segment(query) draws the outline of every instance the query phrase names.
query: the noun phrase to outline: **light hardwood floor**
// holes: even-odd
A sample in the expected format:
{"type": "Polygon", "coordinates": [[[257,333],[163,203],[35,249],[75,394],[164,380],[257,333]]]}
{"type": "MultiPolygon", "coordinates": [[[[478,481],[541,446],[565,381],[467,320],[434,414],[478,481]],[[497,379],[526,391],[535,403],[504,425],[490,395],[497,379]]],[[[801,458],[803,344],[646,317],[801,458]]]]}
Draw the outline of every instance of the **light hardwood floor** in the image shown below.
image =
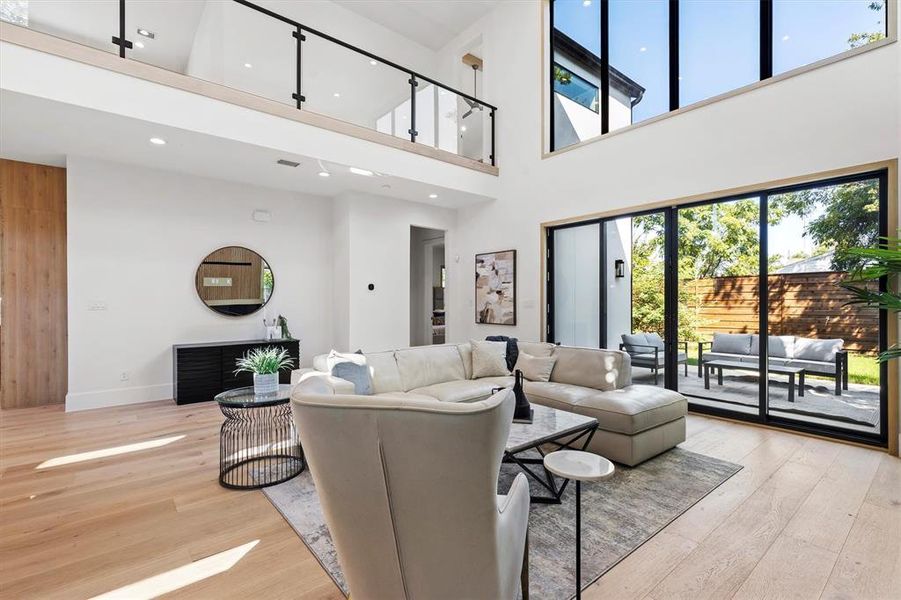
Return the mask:
{"type": "MultiPolygon", "coordinates": [[[[229,492],[217,484],[218,428],[222,418],[214,404],[175,407],[171,401],[67,414],[58,405],[0,412],[0,598],[87,598],[165,573],[175,580],[185,571],[170,572],[210,556],[256,541],[256,545],[229,569],[176,590],[171,596],[191,598],[343,598],[309,551],[260,492],[229,492]],[[42,462],[75,454],[171,438],[166,445],[39,469],[42,462]]],[[[896,598],[901,586],[901,461],[881,452],[691,415],[687,449],[741,463],[745,468],[614,568],[585,594],[587,599],[742,598],[896,598]]]]}

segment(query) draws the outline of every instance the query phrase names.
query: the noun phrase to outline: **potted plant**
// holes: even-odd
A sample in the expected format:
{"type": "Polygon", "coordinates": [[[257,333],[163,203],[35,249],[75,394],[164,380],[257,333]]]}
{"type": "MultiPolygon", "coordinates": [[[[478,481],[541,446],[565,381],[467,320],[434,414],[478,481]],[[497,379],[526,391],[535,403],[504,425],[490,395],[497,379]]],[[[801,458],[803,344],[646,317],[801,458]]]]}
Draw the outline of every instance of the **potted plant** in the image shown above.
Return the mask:
{"type": "MultiPolygon", "coordinates": [[[[876,248],[850,248],[840,253],[842,257],[855,259],[859,261],[857,268],[852,272],[850,277],[840,284],[854,295],[854,299],[847,304],[858,304],[881,309],[901,317],[901,294],[898,287],[901,282],[901,239],[881,238],[881,241],[876,248]],[[884,276],[889,282],[883,291],[876,285],[884,276]]],[[[901,358],[901,344],[896,344],[879,355],[878,360],[880,362],[901,358]]]]}
{"type": "Polygon", "coordinates": [[[268,347],[251,349],[241,358],[237,359],[235,374],[243,372],[253,373],[254,393],[258,395],[275,394],[278,390],[279,383],[278,376],[280,370],[289,368],[294,364],[288,353],[287,349],[269,346],[268,347]]]}

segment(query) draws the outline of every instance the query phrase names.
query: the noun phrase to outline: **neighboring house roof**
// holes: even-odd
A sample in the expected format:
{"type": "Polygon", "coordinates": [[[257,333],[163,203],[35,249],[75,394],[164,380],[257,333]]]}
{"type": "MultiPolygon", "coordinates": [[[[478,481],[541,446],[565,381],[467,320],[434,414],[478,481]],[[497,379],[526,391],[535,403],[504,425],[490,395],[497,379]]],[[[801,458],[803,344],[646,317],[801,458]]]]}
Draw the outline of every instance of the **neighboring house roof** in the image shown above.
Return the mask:
{"type": "Polygon", "coordinates": [[[786,265],[775,271],[775,274],[807,273],[822,272],[831,272],[835,270],[832,265],[833,263],[834,251],[829,251],[822,254],[806,258],[786,265]]]}
{"type": "MultiPolygon", "coordinates": [[[[561,31],[554,29],[553,36],[553,44],[554,50],[564,55],[593,75],[600,78],[602,73],[602,64],[599,57],[561,31]]],[[[617,89],[632,98],[631,104],[634,108],[641,100],[646,89],[611,65],[610,70],[610,86],[617,89]]]]}

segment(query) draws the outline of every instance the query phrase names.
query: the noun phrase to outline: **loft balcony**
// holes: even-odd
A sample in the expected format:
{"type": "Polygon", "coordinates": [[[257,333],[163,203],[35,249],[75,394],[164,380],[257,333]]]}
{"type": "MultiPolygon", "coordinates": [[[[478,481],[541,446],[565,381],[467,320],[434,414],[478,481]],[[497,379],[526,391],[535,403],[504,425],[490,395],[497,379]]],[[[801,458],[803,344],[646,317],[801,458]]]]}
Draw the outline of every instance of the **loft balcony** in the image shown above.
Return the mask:
{"type": "MultiPolygon", "coordinates": [[[[243,0],[212,2],[156,2],[141,0],[56,1],[4,1],[0,21],[1,41],[201,95],[370,142],[416,154],[491,175],[497,174],[494,134],[498,108],[471,94],[455,89],[413,67],[408,67],[308,26],[292,16],[243,0]]],[[[267,3],[282,10],[298,10],[287,3],[267,3]]]]}

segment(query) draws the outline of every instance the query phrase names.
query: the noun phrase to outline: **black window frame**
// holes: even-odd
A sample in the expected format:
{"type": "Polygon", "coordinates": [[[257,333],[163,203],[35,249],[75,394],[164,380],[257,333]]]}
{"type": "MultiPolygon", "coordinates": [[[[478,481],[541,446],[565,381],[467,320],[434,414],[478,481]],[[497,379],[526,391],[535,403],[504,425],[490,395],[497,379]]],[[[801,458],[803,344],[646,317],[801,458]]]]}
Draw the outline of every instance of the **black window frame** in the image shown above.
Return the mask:
{"type": "MultiPolygon", "coordinates": [[[[556,342],[554,328],[554,231],[597,223],[600,227],[601,285],[605,286],[605,226],[607,222],[662,212],[665,220],[664,261],[664,337],[667,341],[664,358],[664,388],[678,390],[678,371],[676,361],[678,330],[678,302],[679,286],[678,263],[678,210],[754,197],[759,199],[760,217],[758,235],[760,241],[758,279],[760,304],[758,308],[758,332],[769,332],[768,297],[768,244],[769,226],[767,216],[770,197],[784,193],[874,179],[879,182],[879,237],[888,237],[888,220],[889,172],[887,167],[781,186],[764,185],[744,193],[624,213],[545,227],[545,341],[556,342]]],[[[768,413],[768,396],[767,359],[760,360],[758,411],[753,414],[692,402],[689,394],[689,411],[776,427],[792,431],[824,436],[883,448],[888,446],[889,381],[888,362],[880,363],[880,432],[871,434],[824,424],[815,424],[768,413]]],[[[879,310],[879,352],[888,349],[888,312],[879,310]]],[[[600,346],[605,348],[607,337],[607,308],[603,293],[600,298],[600,346]]],[[[887,277],[880,279],[880,289],[886,289],[887,277]]]]}
{"type": "MultiPolygon", "coordinates": [[[[600,92],[601,136],[610,132],[609,123],[610,68],[609,61],[609,0],[600,0],[600,41],[601,81],[600,92]]],[[[679,78],[679,0],[668,0],[669,6],[668,50],[669,112],[679,110],[680,87],[679,78]]],[[[759,82],[773,77],[773,59],[774,51],[773,28],[773,0],[759,0],[759,82]]],[[[554,153],[556,149],[554,117],[554,71],[555,57],[554,30],[554,8],[555,0],[549,0],[549,23],[548,34],[550,81],[548,114],[544,115],[549,120],[549,152],[554,153]]],[[[886,2],[884,6],[885,37],[890,38],[890,20],[895,17],[890,12],[891,2],[886,2]]],[[[806,66],[801,66],[779,74],[783,76],[806,66]]],[[[839,53],[830,56],[838,56],[843,53],[839,53]]]]}

